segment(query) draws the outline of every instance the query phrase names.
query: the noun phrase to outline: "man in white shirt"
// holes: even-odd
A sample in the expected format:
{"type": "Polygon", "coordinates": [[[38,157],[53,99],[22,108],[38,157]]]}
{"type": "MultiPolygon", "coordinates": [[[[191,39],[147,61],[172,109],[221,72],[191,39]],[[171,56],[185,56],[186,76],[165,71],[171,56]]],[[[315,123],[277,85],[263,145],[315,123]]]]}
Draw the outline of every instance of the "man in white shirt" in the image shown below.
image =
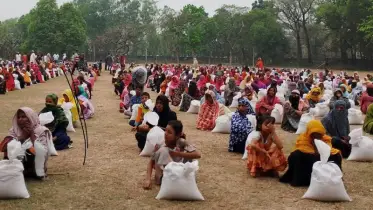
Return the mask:
{"type": "Polygon", "coordinates": [[[30,63],[32,63],[36,64],[37,63],[36,60],[37,57],[35,53],[34,52],[33,50],[32,53],[30,56],[30,63]]]}
{"type": "Polygon", "coordinates": [[[53,56],[54,61],[57,62],[58,62],[59,58],[59,54],[55,53],[53,56]]]}
{"type": "Polygon", "coordinates": [[[18,52],[17,52],[16,56],[16,60],[15,58],[17,65],[22,65],[22,57],[20,53],[18,52]]]}

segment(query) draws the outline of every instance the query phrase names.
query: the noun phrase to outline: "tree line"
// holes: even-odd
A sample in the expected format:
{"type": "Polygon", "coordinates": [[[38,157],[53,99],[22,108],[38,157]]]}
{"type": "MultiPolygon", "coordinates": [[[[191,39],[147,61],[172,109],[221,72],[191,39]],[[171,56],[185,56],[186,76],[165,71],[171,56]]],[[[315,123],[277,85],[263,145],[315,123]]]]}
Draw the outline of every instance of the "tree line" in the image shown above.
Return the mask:
{"type": "Polygon", "coordinates": [[[124,54],[129,56],[170,57],[175,62],[181,62],[178,58],[189,57],[203,58],[207,60],[223,60],[228,63],[252,64],[257,57],[262,57],[266,63],[317,66],[325,62],[337,61],[346,66],[356,66],[362,62],[368,66],[373,66],[373,0],[367,0],[259,0],[254,2],[250,8],[233,5],[224,5],[212,14],[208,14],[204,8],[189,4],[179,11],[168,7],[158,8],[155,0],[78,0],[58,6],[55,0],[39,0],[36,6],[27,14],[19,18],[7,20],[0,23],[0,57],[12,57],[18,51],[25,53],[33,50],[46,53],[62,53],[85,52],[91,60],[103,59],[108,52],[115,54],[124,54]]]}

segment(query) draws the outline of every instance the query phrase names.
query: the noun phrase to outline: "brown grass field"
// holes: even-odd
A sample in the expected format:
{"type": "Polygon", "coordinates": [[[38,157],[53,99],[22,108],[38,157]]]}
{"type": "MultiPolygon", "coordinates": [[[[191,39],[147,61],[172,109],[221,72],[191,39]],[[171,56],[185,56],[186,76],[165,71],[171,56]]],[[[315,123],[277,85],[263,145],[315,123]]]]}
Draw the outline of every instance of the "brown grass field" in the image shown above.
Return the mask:
{"type": "MultiPolygon", "coordinates": [[[[354,201],[343,203],[325,203],[301,199],[307,188],[296,188],[280,183],[275,178],[249,178],[246,167],[246,161],[241,160],[241,155],[229,154],[227,150],[229,135],[198,131],[195,127],[196,115],[177,112],[179,118],[184,124],[188,140],[194,142],[202,154],[197,180],[199,188],[206,200],[202,202],[161,201],[155,199],[160,187],[153,185],[153,189],[149,191],[143,191],[142,185],[146,172],[146,166],[148,158],[139,157],[136,140],[127,120],[118,111],[119,102],[118,97],[114,95],[111,83],[111,77],[106,71],[94,85],[93,100],[96,110],[95,118],[87,120],[90,144],[86,165],[82,166],[84,150],[81,128],[75,133],[69,133],[74,143],[74,148],[60,152],[59,156],[50,158],[48,166],[49,179],[44,182],[28,180],[27,185],[31,198],[22,200],[0,200],[0,209],[8,210],[25,209],[109,209],[257,209],[373,209],[373,172],[371,163],[343,162],[344,182],[348,193],[354,201]]],[[[56,93],[60,95],[63,90],[67,88],[67,84],[63,76],[44,83],[19,91],[11,92],[6,95],[0,95],[1,112],[0,123],[0,137],[4,137],[11,126],[11,120],[17,109],[22,106],[28,106],[39,112],[44,105],[45,96],[49,93],[56,93]]],[[[296,139],[296,135],[283,132],[277,125],[279,135],[284,142],[286,155],[290,153],[296,139]]],[[[155,99],[156,95],[153,91],[151,99],[155,99]]]]}

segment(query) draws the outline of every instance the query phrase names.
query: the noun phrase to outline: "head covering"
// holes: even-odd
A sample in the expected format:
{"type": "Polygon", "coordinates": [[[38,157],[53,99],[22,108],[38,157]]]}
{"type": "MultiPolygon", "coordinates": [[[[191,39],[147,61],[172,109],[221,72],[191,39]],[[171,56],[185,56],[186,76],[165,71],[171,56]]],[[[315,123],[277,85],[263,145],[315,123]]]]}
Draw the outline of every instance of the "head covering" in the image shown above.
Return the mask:
{"type": "Polygon", "coordinates": [[[34,132],[36,136],[37,137],[41,136],[44,133],[49,133],[50,135],[50,131],[45,127],[40,125],[39,117],[35,111],[28,107],[23,107],[19,109],[18,110],[14,116],[12,122],[12,127],[9,132],[10,136],[20,139],[23,139],[28,137],[19,126],[18,123],[18,112],[23,111],[28,119],[29,119],[31,128],[33,128],[34,132]]]}
{"type": "Polygon", "coordinates": [[[169,104],[169,99],[164,95],[159,95],[156,100],[156,104],[159,100],[161,102],[163,106],[163,110],[161,111],[157,110],[157,108],[155,105],[154,112],[156,112],[158,114],[159,118],[158,126],[164,128],[167,126],[168,122],[172,120],[176,120],[176,113],[171,111],[169,104]]]}
{"type": "Polygon", "coordinates": [[[334,106],[327,116],[322,119],[322,123],[324,126],[328,134],[333,137],[346,137],[350,134],[350,129],[348,117],[348,108],[346,103],[345,100],[337,100],[334,104],[334,106]],[[338,110],[335,108],[343,106],[344,110],[338,110]]]}
{"type": "Polygon", "coordinates": [[[68,126],[69,122],[65,114],[63,109],[59,106],[57,105],[58,103],[58,96],[55,94],[50,94],[45,97],[52,99],[53,103],[54,104],[46,104],[45,108],[42,109],[40,113],[43,113],[52,112],[54,119],[55,120],[51,123],[50,123],[48,127],[52,133],[54,131],[56,127],[66,128],[68,126]]]}
{"type": "Polygon", "coordinates": [[[173,76],[171,80],[171,82],[169,88],[172,89],[176,89],[180,84],[180,80],[177,76],[173,76]]]}
{"type": "Polygon", "coordinates": [[[314,133],[318,133],[322,135],[323,135],[322,139],[319,139],[323,141],[331,147],[331,154],[334,155],[339,153],[340,151],[336,149],[332,148],[331,140],[332,138],[331,137],[326,135],[326,131],[322,123],[318,120],[311,120],[307,125],[307,129],[305,133],[301,134],[298,138],[296,142],[295,149],[293,150],[298,150],[304,153],[313,154],[317,151],[312,141],[311,134],[314,133]]]}
{"type": "Polygon", "coordinates": [[[212,100],[216,100],[216,93],[215,95],[214,91],[210,90],[207,90],[205,93],[205,95],[209,95],[214,99],[212,100]]]}
{"type": "Polygon", "coordinates": [[[298,90],[292,90],[291,93],[294,93],[300,95],[300,91],[298,90]]]}
{"type": "Polygon", "coordinates": [[[204,75],[201,75],[199,78],[198,83],[197,81],[197,85],[198,89],[200,89],[205,86],[207,82],[206,83],[206,79],[204,75]]]}
{"type": "Polygon", "coordinates": [[[306,98],[307,100],[311,100],[315,102],[319,102],[322,96],[321,95],[321,89],[319,87],[315,87],[313,88],[312,88],[310,92],[307,94],[306,98]],[[316,96],[312,94],[314,93],[320,93],[320,94],[316,96]]]}

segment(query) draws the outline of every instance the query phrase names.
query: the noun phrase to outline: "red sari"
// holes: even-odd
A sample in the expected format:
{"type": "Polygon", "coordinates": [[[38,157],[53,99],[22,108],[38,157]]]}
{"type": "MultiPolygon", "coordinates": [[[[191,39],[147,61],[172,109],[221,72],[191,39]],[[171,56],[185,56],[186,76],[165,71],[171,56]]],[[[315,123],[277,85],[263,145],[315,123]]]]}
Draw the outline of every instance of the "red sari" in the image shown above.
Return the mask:
{"type": "Polygon", "coordinates": [[[3,69],[3,70],[5,77],[6,83],[6,87],[8,91],[13,91],[15,88],[15,83],[14,78],[12,72],[8,71],[7,69],[3,69]]]}

